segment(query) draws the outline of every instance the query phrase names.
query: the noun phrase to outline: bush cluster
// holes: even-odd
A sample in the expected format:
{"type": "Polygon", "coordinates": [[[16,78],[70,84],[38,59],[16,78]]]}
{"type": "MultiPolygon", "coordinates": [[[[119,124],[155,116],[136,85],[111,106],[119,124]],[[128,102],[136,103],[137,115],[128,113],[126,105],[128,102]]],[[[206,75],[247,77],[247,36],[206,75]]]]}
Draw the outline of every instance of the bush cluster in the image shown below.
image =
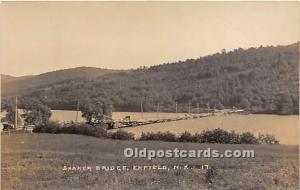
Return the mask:
{"type": "MultiPolygon", "coordinates": [[[[219,128],[210,130],[208,129],[204,130],[198,133],[192,134],[186,131],[177,136],[176,134],[169,132],[159,132],[155,133],[151,132],[146,133],[142,133],[140,138],[136,140],[145,141],[156,141],[179,142],[209,143],[228,144],[279,144],[279,142],[273,135],[265,134],[267,135],[261,134],[257,137],[250,132],[238,133],[234,131],[227,131],[219,128]]],[[[83,123],[77,123],[61,124],[57,122],[50,121],[46,124],[36,126],[33,132],[42,133],[55,133],[74,134],[78,134],[97,137],[108,138],[122,140],[135,140],[134,134],[123,130],[118,130],[115,132],[108,133],[103,126],[95,126],[83,123]]]]}
{"type": "Polygon", "coordinates": [[[109,134],[109,137],[113,139],[124,140],[134,140],[134,134],[123,130],[116,130],[118,131],[109,134]]]}
{"type": "Polygon", "coordinates": [[[38,125],[34,128],[33,132],[40,133],[51,133],[60,134],[58,133],[67,134],[77,134],[96,137],[107,138],[122,140],[134,140],[134,134],[132,133],[127,132],[123,130],[119,130],[113,133],[107,133],[107,131],[104,126],[96,125],[97,126],[87,124],[85,123],[74,123],[62,124],[58,122],[50,121],[46,123],[47,124],[38,125]]]}
{"type": "Polygon", "coordinates": [[[186,131],[182,133],[178,136],[170,132],[147,133],[142,133],[142,134],[139,140],[143,141],[154,140],[162,141],[177,142],[185,142],[208,143],[231,144],[279,144],[279,141],[272,135],[264,135],[260,134],[258,138],[250,132],[245,132],[240,134],[233,131],[228,132],[228,131],[218,128],[216,129],[208,130],[204,130],[200,133],[192,134],[191,133],[186,131]]]}
{"type": "Polygon", "coordinates": [[[103,127],[99,126],[93,126],[88,124],[82,123],[75,123],[61,124],[57,122],[49,121],[48,123],[41,125],[36,126],[33,132],[42,133],[52,133],[59,134],[57,133],[70,134],[79,134],[88,136],[101,137],[107,137],[107,132],[103,127]]]}
{"type": "Polygon", "coordinates": [[[177,141],[177,139],[176,135],[170,132],[160,132],[156,133],[142,133],[140,139],[138,139],[142,141],[151,140],[164,141],[173,142],[177,141]]]}
{"type": "Polygon", "coordinates": [[[258,139],[258,143],[261,144],[279,144],[279,142],[275,137],[274,135],[266,134],[267,135],[261,134],[259,134],[258,139]]]}

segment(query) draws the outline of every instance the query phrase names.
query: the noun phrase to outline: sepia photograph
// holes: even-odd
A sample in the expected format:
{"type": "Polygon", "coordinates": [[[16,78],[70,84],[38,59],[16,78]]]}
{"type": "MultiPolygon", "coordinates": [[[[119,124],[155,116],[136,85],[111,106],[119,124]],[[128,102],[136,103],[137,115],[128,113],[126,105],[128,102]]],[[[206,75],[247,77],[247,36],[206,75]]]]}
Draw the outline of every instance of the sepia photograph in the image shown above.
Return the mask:
{"type": "Polygon", "coordinates": [[[300,5],[297,1],[105,1],[1,1],[0,6],[0,62],[1,84],[1,190],[220,190],[299,190],[299,71],[300,5]]]}

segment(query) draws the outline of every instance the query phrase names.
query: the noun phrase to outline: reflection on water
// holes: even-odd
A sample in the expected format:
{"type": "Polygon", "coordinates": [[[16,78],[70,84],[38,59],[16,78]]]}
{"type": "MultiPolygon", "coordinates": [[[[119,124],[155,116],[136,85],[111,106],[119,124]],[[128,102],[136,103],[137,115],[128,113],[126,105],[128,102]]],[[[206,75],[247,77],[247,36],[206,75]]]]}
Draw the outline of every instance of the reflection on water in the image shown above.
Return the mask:
{"type": "MultiPolygon", "coordinates": [[[[274,134],[281,144],[298,144],[298,137],[299,132],[298,125],[299,116],[289,116],[267,115],[260,114],[258,115],[233,115],[217,116],[198,119],[184,120],[174,122],[160,123],[123,129],[135,133],[137,137],[143,132],[147,132],[170,131],[176,133],[180,133],[185,131],[189,131],[193,133],[201,131],[207,128],[209,129],[216,128],[222,128],[228,130],[234,130],[238,132],[242,132],[249,131],[257,135],[260,133],[274,134]]],[[[145,113],[123,112],[113,112],[113,119],[120,119],[130,115],[132,120],[147,120],[161,118],[172,118],[185,115],[181,113],[160,113],[159,115],[156,113],[145,113]]],[[[66,121],[64,122],[75,120],[76,116],[76,111],[72,111],[52,110],[51,120],[66,121]]],[[[81,113],[79,113],[79,121],[84,121],[84,118],[81,117],[81,113]]]]}

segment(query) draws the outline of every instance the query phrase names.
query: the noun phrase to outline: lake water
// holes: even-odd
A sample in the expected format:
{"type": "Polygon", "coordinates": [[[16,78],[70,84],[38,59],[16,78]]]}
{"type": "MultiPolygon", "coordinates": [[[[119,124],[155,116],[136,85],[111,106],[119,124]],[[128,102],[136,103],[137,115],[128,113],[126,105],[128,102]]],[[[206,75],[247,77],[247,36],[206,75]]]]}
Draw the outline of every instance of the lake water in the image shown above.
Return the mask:
{"type": "MultiPolygon", "coordinates": [[[[138,112],[113,112],[112,114],[112,118],[115,120],[120,120],[127,116],[130,116],[131,120],[140,121],[144,120],[165,119],[171,119],[185,116],[187,114],[183,113],[152,113],[146,112],[142,113],[138,112]]],[[[52,114],[51,118],[50,119],[54,121],[65,122],[75,121],[76,117],[76,111],[56,110],[51,110],[52,114]]],[[[78,121],[85,121],[85,119],[81,116],[81,112],[79,112],[78,115],[78,121]]]]}
{"type": "MultiPolygon", "coordinates": [[[[259,114],[257,115],[252,114],[248,115],[227,115],[217,116],[195,119],[185,120],[170,122],[153,124],[142,126],[127,128],[122,129],[134,133],[136,137],[140,136],[142,132],[156,132],[160,131],[164,132],[169,131],[178,134],[187,131],[194,133],[207,129],[221,128],[227,130],[234,130],[238,132],[244,132],[248,131],[258,135],[259,133],[275,135],[281,144],[299,144],[299,116],[294,115],[290,116],[268,115],[259,114]]],[[[114,120],[120,120],[126,116],[130,116],[132,120],[138,120],[167,119],[175,118],[187,115],[183,113],[150,113],[128,112],[114,112],[112,116],[114,120]]],[[[66,122],[75,121],[76,115],[76,111],[52,110],[52,115],[50,119],[62,122],[66,122]]],[[[82,122],[86,120],[78,112],[78,121],[82,122]]],[[[0,113],[3,117],[4,113],[0,113]]]]}
{"type": "MultiPolygon", "coordinates": [[[[199,132],[205,129],[221,128],[227,130],[234,130],[238,132],[244,132],[249,131],[257,135],[260,133],[267,134],[274,134],[281,144],[298,144],[299,132],[299,116],[291,115],[293,116],[286,116],[255,114],[248,115],[228,115],[209,117],[196,119],[184,120],[172,122],[160,123],[136,127],[126,128],[122,129],[134,133],[138,137],[143,132],[148,132],[169,131],[178,134],[187,131],[194,133],[199,132]]],[[[163,119],[180,117],[186,115],[183,113],[148,113],[126,112],[114,112],[112,116],[115,120],[123,119],[126,116],[130,116],[132,120],[149,120],[158,118],[163,119]]],[[[57,120],[61,122],[67,122],[75,119],[76,115],[76,111],[72,111],[52,110],[52,115],[51,120],[57,120]]],[[[84,121],[84,118],[81,117],[81,113],[78,114],[79,121],[84,121]]]]}

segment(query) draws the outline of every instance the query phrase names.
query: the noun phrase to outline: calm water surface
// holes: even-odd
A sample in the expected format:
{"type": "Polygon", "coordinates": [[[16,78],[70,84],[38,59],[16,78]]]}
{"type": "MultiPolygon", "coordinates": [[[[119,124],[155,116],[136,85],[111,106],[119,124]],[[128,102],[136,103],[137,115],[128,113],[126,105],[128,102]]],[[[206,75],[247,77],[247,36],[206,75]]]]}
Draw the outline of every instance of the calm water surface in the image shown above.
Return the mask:
{"type": "MultiPolygon", "coordinates": [[[[227,130],[234,130],[238,132],[251,132],[258,136],[259,133],[268,134],[274,134],[281,144],[299,144],[299,116],[295,115],[287,116],[257,114],[251,114],[249,115],[229,115],[217,116],[195,119],[185,120],[170,122],[153,124],[142,126],[127,128],[122,129],[134,133],[136,137],[140,136],[142,132],[157,132],[159,131],[164,132],[169,131],[178,134],[187,131],[194,133],[207,129],[221,128],[227,130]]],[[[138,120],[169,119],[181,117],[185,116],[185,113],[151,113],[129,112],[114,112],[112,116],[114,120],[120,120],[126,116],[130,116],[132,120],[138,120]]],[[[75,121],[76,115],[76,111],[56,110],[52,110],[52,115],[50,119],[54,121],[65,122],[75,121]]],[[[78,122],[84,122],[85,120],[79,111],[78,116],[78,122]]],[[[1,117],[5,116],[5,112],[1,112],[1,117]]]]}
{"type": "MultiPolygon", "coordinates": [[[[178,134],[187,131],[194,133],[207,129],[220,128],[227,130],[234,130],[238,132],[244,132],[249,131],[257,135],[260,133],[275,135],[281,144],[298,144],[299,130],[299,116],[289,116],[267,115],[260,114],[258,115],[253,115],[228,115],[218,116],[196,119],[184,120],[172,122],[154,124],[129,128],[124,128],[124,130],[134,133],[137,137],[143,132],[147,132],[170,131],[178,134]]],[[[121,119],[129,115],[132,120],[148,120],[160,118],[173,118],[186,115],[183,113],[148,113],[126,112],[113,112],[113,119],[121,119]]],[[[52,110],[51,120],[56,120],[62,122],[67,122],[76,119],[76,111],[52,110]]],[[[79,121],[84,121],[84,118],[81,117],[81,113],[78,114],[79,121]]]]}

